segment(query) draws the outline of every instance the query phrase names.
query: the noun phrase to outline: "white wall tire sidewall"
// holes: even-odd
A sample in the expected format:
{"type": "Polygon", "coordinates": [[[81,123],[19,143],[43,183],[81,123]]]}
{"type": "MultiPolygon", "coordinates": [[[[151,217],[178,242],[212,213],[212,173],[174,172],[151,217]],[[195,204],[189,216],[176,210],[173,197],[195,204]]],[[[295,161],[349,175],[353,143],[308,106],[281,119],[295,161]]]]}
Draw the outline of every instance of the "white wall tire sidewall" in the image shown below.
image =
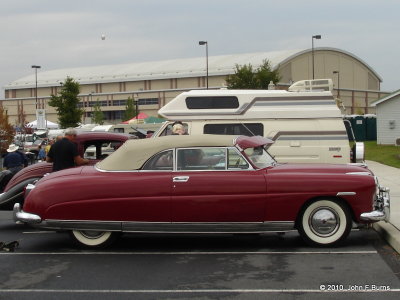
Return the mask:
{"type": "Polygon", "coordinates": [[[349,221],[344,210],[340,205],[335,202],[328,200],[320,200],[315,202],[314,202],[307,207],[304,212],[301,219],[303,231],[307,238],[314,243],[321,245],[326,245],[333,244],[341,240],[346,233],[348,226],[349,221]],[[327,207],[335,211],[338,217],[339,226],[335,232],[331,235],[327,237],[320,236],[315,233],[310,227],[309,223],[309,219],[312,212],[319,207],[327,207]]]}
{"type": "Polygon", "coordinates": [[[102,245],[108,242],[112,236],[112,232],[100,232],[103,234],[96,238],[89,238],[85,236],[82,232],[77,230],[74,230],[71,232],[74,238],[81,244],[88,247],[97,247],[102,245]]]}

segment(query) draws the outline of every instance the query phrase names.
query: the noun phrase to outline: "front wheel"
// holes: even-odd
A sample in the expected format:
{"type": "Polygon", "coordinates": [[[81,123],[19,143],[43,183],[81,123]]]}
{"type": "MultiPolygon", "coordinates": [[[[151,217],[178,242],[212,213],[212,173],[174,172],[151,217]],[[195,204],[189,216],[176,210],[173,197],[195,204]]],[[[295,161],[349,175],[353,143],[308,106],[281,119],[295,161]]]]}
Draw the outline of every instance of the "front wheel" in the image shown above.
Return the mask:
{"type": "Polygon", "coordinates": [[[71,230],[70,234],[72,238],[78,245],[83,246],[89,248],[102,248],[107,246],[114,242],[118,236],[118,233],[115,232],[105,231],[79,230],[71,230]]]}
{"type": "Polygon", "coordinates": [[[351,229],[352,221],[348,207],[336,200],[316,200],[304,207],[300,214],[298,222],[298,230],[303,239],[309,244],[315,246],[332,246],[341,242],[347,237],[351,229]]]}

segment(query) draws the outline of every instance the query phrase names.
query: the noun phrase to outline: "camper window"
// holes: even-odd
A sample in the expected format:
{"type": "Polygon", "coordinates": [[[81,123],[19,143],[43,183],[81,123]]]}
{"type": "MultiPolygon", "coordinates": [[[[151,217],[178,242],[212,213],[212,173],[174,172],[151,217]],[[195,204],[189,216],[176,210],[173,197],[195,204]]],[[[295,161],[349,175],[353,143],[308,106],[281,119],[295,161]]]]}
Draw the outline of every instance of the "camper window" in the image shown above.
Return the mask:
{"type": "Polygon", "coordinates": [[[188,109],[221,109],[238,108],[239,106],[239,102],[237,97],[235,96],[206,96],[202,97],[198,96],[200,97],[187,97],[186,100],[186,105],[188,109]]]}
{"type": "MultiPolygon", "coordinates": [[[[168,124],[166,128],[163,130],[159,136],[163,136],[172,135],[173,131],[172,133],[173,124],[174,124],[176,123],[172,123],[168,124]]],[[[188,132],[188,124],[186,123],[182,123],[183,127],[184,125],[185,131],[187,134],[188,132]]]]}
{"type": "Polygon", "coordinates": [[[232,135],[238,135],[253,136],[257,135],[264,136],[263,123],[235,123],[231,124],[227,123],[228,124],[205,124],[203,132],[205,134],[209,134],[232,135]]]}

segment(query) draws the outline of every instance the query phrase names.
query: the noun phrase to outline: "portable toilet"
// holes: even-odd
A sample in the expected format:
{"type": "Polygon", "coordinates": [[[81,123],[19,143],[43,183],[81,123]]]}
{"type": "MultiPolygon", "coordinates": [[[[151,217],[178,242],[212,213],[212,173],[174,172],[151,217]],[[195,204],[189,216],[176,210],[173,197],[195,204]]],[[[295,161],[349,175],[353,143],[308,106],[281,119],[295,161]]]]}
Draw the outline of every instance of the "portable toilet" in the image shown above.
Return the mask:
{"type": "Polygon", "coordinates": [[[365,119],[366,129],[366,140],[369,141],[376,141],[377,139],[377,124],[376,115],[372,114],[366,114],[368,115],[364,115],[365,119]]]}
{"type": "Polygon", "coordinates": [[[365,120],[364,116],[360,115],[350,115],[346,117],[351,123],[351,124],[354,134],[356,141],[365,141],[366,139],[366,129],[365,120]]]}

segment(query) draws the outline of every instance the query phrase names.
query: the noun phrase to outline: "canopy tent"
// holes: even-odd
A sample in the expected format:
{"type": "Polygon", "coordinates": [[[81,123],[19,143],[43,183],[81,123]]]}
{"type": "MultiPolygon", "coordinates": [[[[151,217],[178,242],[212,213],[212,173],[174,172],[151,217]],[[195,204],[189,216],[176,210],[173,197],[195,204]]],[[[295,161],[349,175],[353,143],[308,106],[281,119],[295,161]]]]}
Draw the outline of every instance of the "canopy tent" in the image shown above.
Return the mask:
{"type": "Polygon", "coordinates": [[[122,122],[122,124],[136,124],[145,122],[143,120],[149,117],[148,116],[148,115],[142,112],[143,113],[140,113],[136,116],[129,120],[122,122]]]}
{"type": "MultiPolygon", "coordinates": [[[[59,127],[59,125],[50,121],[46,120],[46,128],[51,129],[58,129],[59,127]]],[[[26,127],[33,128],[37,128],[37,120],[35,120],[31,122],[27,124],[26,123],[26,127]]]]}
{"type": "Polygon", "coordinates": [[[158,118],[153,116],[151,116],[149,117],[145,119],[144,118],[144,123],[148,124],[155,123],[161,123],[165,121],[166,121],[166,120],[162,118],[158,118]]]}

